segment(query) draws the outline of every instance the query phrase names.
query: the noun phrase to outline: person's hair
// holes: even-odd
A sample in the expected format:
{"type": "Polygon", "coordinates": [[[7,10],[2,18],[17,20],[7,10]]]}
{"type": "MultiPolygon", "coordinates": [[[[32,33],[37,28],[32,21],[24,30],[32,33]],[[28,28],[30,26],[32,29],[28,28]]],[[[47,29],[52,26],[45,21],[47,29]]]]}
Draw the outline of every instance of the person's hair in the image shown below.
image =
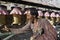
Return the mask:
{"type": "Polygon", "coordinates": [[[38,11],[35,9],[31,10],[29,11],[31,11],[31,15],[35,18],[38,19],[38,11]]]}

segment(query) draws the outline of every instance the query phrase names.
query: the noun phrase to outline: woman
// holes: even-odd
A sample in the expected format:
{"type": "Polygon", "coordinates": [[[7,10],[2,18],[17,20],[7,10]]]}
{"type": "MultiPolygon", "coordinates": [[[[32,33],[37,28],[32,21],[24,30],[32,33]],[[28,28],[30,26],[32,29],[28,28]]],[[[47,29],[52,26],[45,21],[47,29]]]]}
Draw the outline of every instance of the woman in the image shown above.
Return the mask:
{"type": "MultiPolygon", "coordinates": [[[[31,40],[57,40],[57,33],[56,31],[47,19],[38,19],[37,23],[38,22],[38,24],[35,24],[34,28],[35,26],[38,25],[37,29],[40,29],[40,28],[44,30],[41,30],[37,32],[37,34],[35,34],[36,32],[33,34],[33,36],[31,37],[31,40]],[[40,33],[40,36],[39,33],[40,33]],[[39,28],[39,27],[41,27],[39,28]],[[35,34],[35,35],[34,34],[35,34]]],[[[36,27],[35,30],[36,30],[36,27]]],[[[36,22],[35,22],[36,23],[36,22]]],[[[34,32],[34,31],[33,31],[34,32]]]]}
{"type": "MultiPolygon", "coordinates": [[[[38,14],[37,13],[36,11],[35,11],[31,13],[36,15],[33,15],[34,19],[33,17],[34,20],[32,24],[31,18],[32,19],[31,17],[33,16],[28,17],[26,17],[30,19],[30,21],[27,23],[30,23],[30,26],[33,32],[33,34],[30,39],[31,40],[57,40],[57,35],[56,31],[49,22],[48,20],[44,19],[37,19],[38,14]]],[[[24,26],[26,27],[21,28],[22,33],[23,32],[27,30],[28,27],[29,29],[29,26],[24,26]]],[[[28,16],[28,14],[26,15],[28,16]]]]}
{"type": "Polygon", "coordinates": [[[36,37],[37,36],[32,36],[31,39],[34,40],[57,40],[57,35],[56,31],[49,22],[50,21],[48,21],[45,19],[40,19],[39,21],[40,25],[44,30],[43,34],[39,35],[36,37]]]}
{"type": "MultiPolygon", "coordinates": [[[[25,37],[26,37],[26,35],[29,36],[29,37],[26,38],[31,38],[26,40],[40,40],[41,39],[41,40],[49,40],[50,39],[50,40],[55,40],[56,39],[56,34],[55,33],[57,32],[54,30],[54,28],[52,27],[51,26],[50,23],[46,19],[37,19],[37,16],[38,16],[38,12],[36,11],[36,9],[34,9],[34,11],[32,11],[32,9],[28,11],[26,15],[27,15],[27,19],[28,19],[28,21],[27,24],[25,26],[19,29],[19,33],[26,33],[25,37]],[[27,35],[28,32],[30,33],[27,35]],[[31,30],[33,30],[31,31],[31,30]],[[33,17],[33,18],[32,18],[33,17]],[[32,33],[33,32],[33,33],[32,33]],[[32,34],[32,35],[31,34],[32,34]],[[30,35],[30,36],[29,35],[30,35]]],[[[16,35],[14,40],[20,40],[19,38],[21,37],[21,35],[17,35],[17,36],[16,35]]],[[[23,34],[24,35],[24,34],[23,34]]],[[[11,39],[10,40],[11,40],[11,39]]],[[[22,39],[21,39],[22,40],[22,39]]],[[[23,39],[24,40],[24,39],[23,39]]]]}

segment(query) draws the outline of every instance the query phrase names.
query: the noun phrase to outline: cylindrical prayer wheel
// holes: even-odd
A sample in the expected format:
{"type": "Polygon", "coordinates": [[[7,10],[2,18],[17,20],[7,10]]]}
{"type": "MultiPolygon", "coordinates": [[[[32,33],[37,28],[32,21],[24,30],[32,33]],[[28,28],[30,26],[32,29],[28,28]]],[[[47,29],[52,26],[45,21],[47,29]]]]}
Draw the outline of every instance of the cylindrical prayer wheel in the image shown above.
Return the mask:
{"type": "Polygon", "coordinates": [[[5,17],[6,14],[4,10],[0,10],[0,24],[6,24],[6,18],[5,20],[6,16],[5,17]]]}
{"type": "Polygon", "coordinates": [[[7,13],[7,9],[6,6],[2,5],[0,5],[0,25],[2,25],[6,24],[6,16],[8,12],[7,13]]]}
{"type": "Polygon", "coordinates": [[[22,14],[20,9],[16,8],[13,8],[13,9],[10,14],[13,15],[13,20],[12,24],[16,24],[20,25],[21,23],[21,14],[22,14]]]}
{"type": "Polygon", "coordinates": [[[45,12],[44,16],[45,16],[46,19],[48,19],[50,15],[49,16],[49,12],[45,12]]]}
{"type": "Polygon", "coordinates": [[[60,22],[59,18],[60,18],[59,14],[56,14],[56,22],[60,22]]]}
{"type": "Polygon", "coordinates": [[[38,13],[38,18],[42,18],[43,16],[43,12],[39,10],[38,13]]]}
{"type": "Polygon", "coordinates": [[[55,13],[53,11],[50,16],[51,17],[51,21],[50,21],[52,25],[54,24],[55,20],[55,13]]]}
{"type": "Polygon", "coordinates": [[[1,30],[0,28],[1,32],[8,32],[9,30],[7,27],[6,19],[7,13],[8,15],[7,8],[7,7],[3,5],[0,5],[0,22],[1,30]]]}

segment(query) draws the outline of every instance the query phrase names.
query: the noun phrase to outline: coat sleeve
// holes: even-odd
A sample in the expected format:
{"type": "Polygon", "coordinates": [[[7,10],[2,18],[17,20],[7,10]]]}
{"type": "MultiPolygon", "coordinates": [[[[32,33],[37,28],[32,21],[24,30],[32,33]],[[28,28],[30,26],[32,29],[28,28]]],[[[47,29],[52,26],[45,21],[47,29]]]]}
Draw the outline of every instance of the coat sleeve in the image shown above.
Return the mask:
{"type": "Polygon", "coordinates": [[[29,23],[25,25],[25,26],[20,29],[21,33],[23,33],[27,31],[28,30],[29,30],[30,25],[30,21],[29,23]]]}

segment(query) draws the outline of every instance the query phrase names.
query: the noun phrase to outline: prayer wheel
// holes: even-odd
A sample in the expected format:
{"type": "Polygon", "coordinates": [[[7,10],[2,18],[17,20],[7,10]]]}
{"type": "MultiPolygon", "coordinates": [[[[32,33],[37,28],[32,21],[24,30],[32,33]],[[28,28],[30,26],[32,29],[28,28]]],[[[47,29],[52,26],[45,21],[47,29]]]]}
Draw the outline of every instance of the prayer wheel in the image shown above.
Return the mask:
{"type": "Polygon", "coordinates": [[[9,32],[9,30],[7,26],[7,22],[6,24],[7,20],[6,22],[6,17],[8,13],[7,11],[7,7],[3,5],[0,5],[0,24],[2,28],[1,29],[0,28],[1,32],[9,32]]]}
{"type": "Polygon", "coordinates": [[[6,16],[8,12],[7,11],[7,7],[3,5],[0,5],[0,25],[2,25],[6,24],[6,16]]]}
{"type": "Polygon", "coordinates": [[[52,12],[50,16],[51,18],[50,24],[51,23],[53,25],[55,21],[55,12],[52,12]]]}
{"type": "Polygon", "coordinates": [[[43,16],[42,10],[41,12],[39,9],[38,14],[38,18],[42,18],[43,16]]]}
{"type": "Polygon", "coordinates": [[[49,12],[45,12],[45,15],[44,13],[45,18],[49,20],[49,15],[50,17],[49,12]]]}
{"type": "Polygon", "coordinates": [[[59,14],[56,14],[56,22],[60,22],[59,18],[60,18],[59,14]]]}
{"type": "Polygon", "coordinates": [[[16,24],[20,25],[21,23],[21,14],[22,14],[20,9],[16,7],[14,8],[13,9],[10,13],[13,17],[13,21],[12,24],[16,24]]]}

